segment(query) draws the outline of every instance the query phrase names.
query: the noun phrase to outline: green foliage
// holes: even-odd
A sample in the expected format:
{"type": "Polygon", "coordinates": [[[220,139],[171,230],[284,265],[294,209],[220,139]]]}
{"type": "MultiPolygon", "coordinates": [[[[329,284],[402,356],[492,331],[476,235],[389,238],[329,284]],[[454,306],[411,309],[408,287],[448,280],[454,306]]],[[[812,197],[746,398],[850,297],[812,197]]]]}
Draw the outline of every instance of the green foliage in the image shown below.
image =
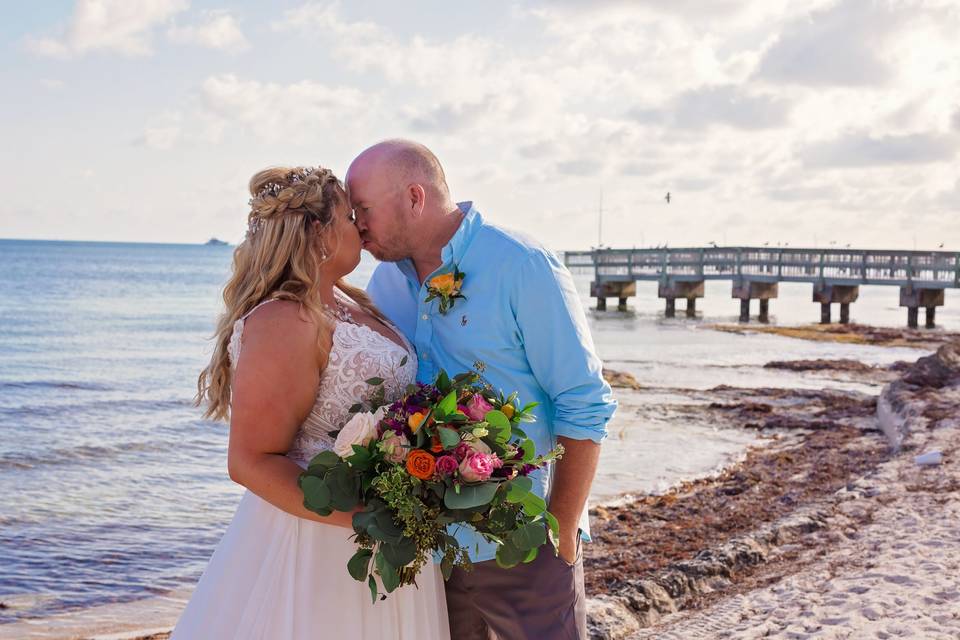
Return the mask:
{"type": "Polygon", "coordinates": [[[460,486],[459,491],[446,491],[444,497],[444,505],[450,509],[469,509],[489,504],[493,498],[498,488],[497,484],[490,482],[480,484],[460,486]]]}
{"type": "Polygon", "coordinates": [[[349,574],[356,580],[362,582],[366,580],[372,552],[370,549],[360,548],[350,559],[347,566],[349,574]]]}

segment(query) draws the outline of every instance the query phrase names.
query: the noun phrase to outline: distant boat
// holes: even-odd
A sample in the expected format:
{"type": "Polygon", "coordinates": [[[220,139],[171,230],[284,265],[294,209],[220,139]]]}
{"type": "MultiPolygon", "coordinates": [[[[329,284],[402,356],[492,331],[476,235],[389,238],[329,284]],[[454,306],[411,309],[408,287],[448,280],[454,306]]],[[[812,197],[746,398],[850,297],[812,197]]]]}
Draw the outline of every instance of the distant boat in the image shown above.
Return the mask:
{"type": "Polygon", "coordinates": [[[211,238],[204,244],[207,246],[227,246],[230,244],[224,241],[215,238],[211,238]]]}

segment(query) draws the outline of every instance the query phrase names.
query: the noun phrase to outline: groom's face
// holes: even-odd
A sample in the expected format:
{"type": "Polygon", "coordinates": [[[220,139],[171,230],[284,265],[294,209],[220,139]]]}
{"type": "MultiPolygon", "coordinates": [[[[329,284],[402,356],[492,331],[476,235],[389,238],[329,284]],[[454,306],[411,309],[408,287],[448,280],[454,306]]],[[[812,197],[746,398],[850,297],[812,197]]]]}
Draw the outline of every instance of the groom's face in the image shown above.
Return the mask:
{"type": "Polygon", "coordinates": [[[403,220],[402,192],[397,184],[373,172],[368,173],[352,171],[348,174],[347,187],[348,196],[357,218],[356,226],[360,233],[362,247],[380,261],[394,262],[410,257],[410,253],[406,245],[403,220]]]}

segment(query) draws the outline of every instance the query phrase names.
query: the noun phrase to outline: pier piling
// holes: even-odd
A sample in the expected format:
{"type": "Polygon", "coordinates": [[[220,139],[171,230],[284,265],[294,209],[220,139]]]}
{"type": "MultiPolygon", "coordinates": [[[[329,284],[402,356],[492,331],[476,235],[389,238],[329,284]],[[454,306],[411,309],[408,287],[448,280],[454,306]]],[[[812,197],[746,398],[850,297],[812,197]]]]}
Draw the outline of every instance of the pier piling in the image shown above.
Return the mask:
{"type": "Polygon", "coordinates": [[[658,281],[658,296],[666,300],[665,312],[668,317],[676,317],[676,299],[686,299],[686,317],[696,317],[697,299],[704,297],[704,281],[709,280],[728,280],[733,282],[733,298],[741,300],[740,321],[749,322],[751,299],[760,300],[760,322],[769,322],[769,300],[777,297],[778,282],[809,283],[814,287],[813,301],[821,305],[821,323],[831,323],[831,305],[840,304],[839,323],[851,322],[851,306],[858,298],[860,285],[896,286],[900,288],[900,306],[907,308],[908,326],[918,327],[920,307],[925,309],[926,327],[935,328],[937,307],[944,305],[944,289],[960,289],[960,253],[943,251],[870,250],[826,248],[758,247],[711,247],[625,249],[601,248],[578,252],[564,252],[564,265],[575,271],[591,271],[594,276],[590,296],[596,298],[596,310],[605,311],[609,297],[618,298],[617,310],[626,311],[629,297],[636,296],[636,281],[658,281]]]}
{"type": "Polygon", "coordinates": [[[740,299],[741,305],[740,322],[749,322],[750,300],[757,298],[760,302],[760,322],[769,322],[769,300],[778,298],[778,283],[774,282],[741,280],[733,282],[731,298],[740,299]]]}
{"type": "Polygon", "coordinates": [[[945,289],[920,288],[910,285],[900,288],[900,306],[908,308],[908,327],[917,329],[919,325],[919,307],[926,307],[926,328],[935,328],[935,319],[936,307],[945,305],[945,289]]]}

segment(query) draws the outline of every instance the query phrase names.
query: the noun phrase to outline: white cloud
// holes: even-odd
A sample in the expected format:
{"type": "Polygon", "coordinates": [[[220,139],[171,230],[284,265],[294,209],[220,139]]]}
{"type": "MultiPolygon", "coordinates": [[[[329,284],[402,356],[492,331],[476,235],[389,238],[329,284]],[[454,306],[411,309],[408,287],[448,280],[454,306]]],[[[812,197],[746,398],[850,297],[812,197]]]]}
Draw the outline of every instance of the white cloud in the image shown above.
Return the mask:
{"type": "Polygon", "coordinates": [[[204,12],[202,23],[185,26],[172,26],[167,33],[171,41],[181,44],[192,44],[212,49],[236,52],[249,48],[249,43],[242,31],[236,18],[227,11],[222,10],[204,12]]]}
{"type": "Polygon", "coordinates": [[[347,87],[331,87],[321,83],[309,80],[287,84],[263,82],[241,78],[232,74],[210,76],[202,83],[201,94],[203,107],[200,116],[207,120],[208,136],[215,139],[231,127],[238,127],[259,137],[278,140],[289,139],[291,144],[304,135],[313,135],[363,121],[364,114],[370,105],[360,90],[347,87]]]}
{"type": "Polygon", "coordinates": [[[840,86],[863,87],[885,85],[893,79],[897,71],[896,62],[889,56],[892,40],[915,19],[917,7],[903,2],[880,2],[876,0],[841,0],[831,6],[799,17],[784,26],[778,38],[766,52],[760,62],[756,77],[769,81],[815,86],[840,86]]]}
{"type": "Polygon", "coordinates": [[[27,49],[38,55],[64,58],[96,51],[116,52],[128,56],[144,56],[152,53],[152,36],[155,28],[167,22],[175,15],[187,9],[189,5],[189,0],[138,0],[134,2],[127,0],[77,0],[70,22],[60,35],[53,37],[29,36],[26,41],[27,49]]]}
{"type": "Polygon", "coordinates": [[[43,78],[39,80],[40,85],[45,89],[51,91],[58,91],[64,88],[65,84],[62,80],[50,78],[43,78]]]}
{"type": "Polygon", "coordinates": [[[850,132],[836,139],[811,144],[800,150],[799,154],[805,165],[812,167],[837,168],[865,167],[910,164],[922,164],[948,161],[955,157],[960,146],[960,136],[942,133],[918,133],[906,135],[877,136],[862,132],[850,132]]]}

